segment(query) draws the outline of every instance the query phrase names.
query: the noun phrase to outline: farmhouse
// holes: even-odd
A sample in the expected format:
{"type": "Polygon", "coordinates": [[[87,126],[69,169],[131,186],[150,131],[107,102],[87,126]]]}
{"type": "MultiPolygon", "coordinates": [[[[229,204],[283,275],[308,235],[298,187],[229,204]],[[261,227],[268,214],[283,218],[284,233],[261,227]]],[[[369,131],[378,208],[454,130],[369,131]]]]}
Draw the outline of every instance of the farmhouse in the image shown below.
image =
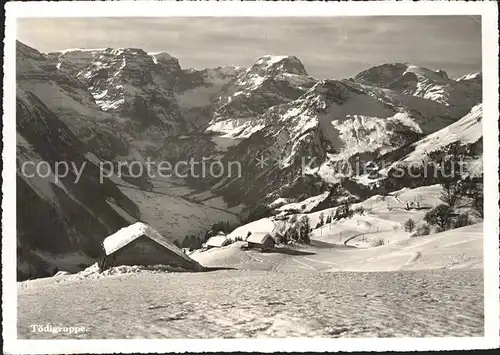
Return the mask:
{"type": "Polygon", "coordinates": [[[274,247],[275,243],[275,241],[271,234],[267,233],[253,233],[248,236],[246,240],[249,248],[257,248],[266,249],[274,247]]]}
{"type": "Polygon", "coordinates": [[[209,240],[205,243],[205,247],[208,249],[219,247],[223,247],[228,245],[232,242],[224,235],[220,234],[212,237],[208,239],[209,240]]]}
{"type": "Polygon", "coordinates": [[[190,258],[171,242],[150,226],[141,222],[137,222],[116,232],[105,239],[102,244],[104,255],[98,264],[103,270],[113,266],[124,265],[167,265],[180,267],[190,270],[200,271],[202,268],[198,263],[190,258]]]}

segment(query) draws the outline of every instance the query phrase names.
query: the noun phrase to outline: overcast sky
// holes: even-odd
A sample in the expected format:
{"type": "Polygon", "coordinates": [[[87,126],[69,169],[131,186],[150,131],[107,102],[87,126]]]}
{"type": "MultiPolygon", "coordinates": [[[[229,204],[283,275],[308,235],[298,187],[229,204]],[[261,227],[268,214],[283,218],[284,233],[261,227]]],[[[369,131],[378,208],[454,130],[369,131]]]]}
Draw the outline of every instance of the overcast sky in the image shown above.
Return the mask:
{"type": "Polygon", "coordinates": [[[130,47],[141,48],[148,52],[164,51],[178,58],[183,68],[202,68],[226,65],[249,66],[259,57],[266,54],[281,55],[294,55],[298,57],[312,76],[319,78],[346,78],[372,66],[390,62],[406,62],[435,69],[443,69],[452,77],[481,70],[481,25],[479,16],[428,16],[424,17],[410,16],[392,17],[328,17],[234,18],[43,18],[23,19],[18,21],[18,40],[43,52],[49,52],[69,48],[113,48],[130,47]]]}

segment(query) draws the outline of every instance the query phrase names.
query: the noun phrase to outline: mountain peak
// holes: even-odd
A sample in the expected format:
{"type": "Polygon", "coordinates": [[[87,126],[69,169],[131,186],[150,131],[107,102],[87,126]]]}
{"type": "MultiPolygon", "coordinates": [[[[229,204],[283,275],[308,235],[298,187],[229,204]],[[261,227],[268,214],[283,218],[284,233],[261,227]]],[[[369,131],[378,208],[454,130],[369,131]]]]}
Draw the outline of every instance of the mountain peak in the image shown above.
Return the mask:
{"type": "Polygon", "coordinates": [[[249,68],[249,72],[256,72],[260,75],[270,74],[272,75],[282,73],[301,75],[308,76],[308,74],[304,67],[302,63],[297,57],[284,55],[279,56],[275,55],[266,55],[261,57],[249,68]]]}
{"type": "Polygon", "coordinates": [[[482,79],[482,73],[480,72],[472,72],[464,75],[463,76],[456,79],[454,80],[459,81],[481,81],[482,79]]]}
{"type": "Polygon", "coordinates": [[[354,77],[354,81],[364,85],[377,86],[386,88],[396,81],[404,77],[411,80],[417,80],[419,77],[440,83],[449,81],[449,78],[446,72],[442,70],[435,70],[405,62],[403,63],[388,63],[372,67],[360,72],[354,77]]]}

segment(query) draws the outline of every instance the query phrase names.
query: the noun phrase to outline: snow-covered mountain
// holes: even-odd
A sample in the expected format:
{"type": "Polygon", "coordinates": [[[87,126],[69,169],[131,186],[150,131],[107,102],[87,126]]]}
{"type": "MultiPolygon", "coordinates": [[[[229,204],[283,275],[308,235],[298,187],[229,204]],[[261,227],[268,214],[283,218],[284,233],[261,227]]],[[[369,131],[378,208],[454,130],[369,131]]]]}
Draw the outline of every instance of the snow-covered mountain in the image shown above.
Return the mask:
{"type": "Polygon", "coordinates": [[[174,87],[181,69],[177,60],[166,53],[149,54],[140,49],[132,48],[126,48],[114,49],[109,48],[98,50],[69,50],[58,53],[50,53],[51,60],[57,60],[57,65],[60,71],[69,73],[83,82],[101,110],[114,116],[116,121],[122,125],[121,130],[126,132],[134,142],[135,146],[141,151],[151,150],[151,146],[158,148],[162,144],[164,137],[186,133],[189,129],[189,125],[181,113],[174,95],[174,87]]]}
{"type": "Polygon", "coordinates": [[[480,73],[470,73],[456,80],[449,78],[446,72],[439,70],[433,70],[419,66],[401,63],[387,64],[374,67],[361,72],[354,77],[354,81],[362,84],[391,89],[400,93],[407,94],[442,103],[449,107],[451,112],[458,111],[454,114],[465,114],[482,99],[482,78],[480,73]]]}
{"type": "MultiPolygon", "coordinates": [[[[146,103],[151,89],[176,102],[170,108],[171,127],[181,120],[180,129],[157,131],[167,137],[162,146],[155,145],[158,158],[180,160],[203,156],[230,161],[238,160],[245,168],[246,176],[234,178],[229,177],[203,185],[203,189],[216,184],[216,191],[225,195],[244,194],[240,198],[251,204],[267,196],[280,199],[282,190],[289,190],[289,185],[304,185],[304,172],[322,188],[330,184],[338,184],[350,174],[356,162],[375,160],[380,157],[397,160],[410,145],[430,134],[445,128],[467,114],[481,99],[482,78],[480,73],[471,73],[452,80],[443,70],[434,70],[405,63],[385,64],[362,71],[353,78],[344,80],[318,80],[310,76],[299,59],[293,56],[263,56],[247,69],[230,67],[200,70],[182,70],[177,60],[166,53],[149,54],[137,49],[104,50],[67,50],[57,56],[60,70],[70,66],[73,74],[85,81],[97,102],[107,111],[116,111],[127,117],[125,88],[146,103]],[[260,169],[256,167],[255,161],[261,154],[277,163],[260,169]],[[308,163],[305,172],[303,167],[305,156],[308,163]],[[125,63],[132,63],[128,71],[125,63]],[[256,176],[262,183],[255,184],[256,176]]],[[[162,110],[153,110],[152,117],[166,117],[162,110]]],[[[148,145],[152,137],[141,137],[144,145],[148,145]]],[[[309,194],[302,191],[296,197],[309,194]]],[[[363,175],[362,167],[356,174],[363,175]]]]}
{"type": "MultiPolygon", "coordinates": [[[[344,179],[364,174],[364,164],[382,157],[389,160],[385,164],[392,163],[415,142],[454,123],[470,110],[470,104],[480,102],[480,78],[476,75],[468,87],[472,94],[457,107],[443,100],[425,96],[422,92],[372,86],[374,79],[366,86],[369,70],[359,75],[357,80],[321,80],[297,99],[273,106],[260,115],[246,121],[244,132],[248,132],[248,138],[225,156],[229,159],[243,161],[247,177],[227,179],[220,186],[221,191],[230,190],[229,195],[242,194],[253,200],[270,199],[269,201],[283,197],[304,198],[305,191],[294,187],[304,185],[304,173],[322,189],[331,188],[323,183],[338,184],[344,179]],[[263,154],[272,163],[262,168],[256,167],[256,161],[263,154]],[[283,191],[296,191],[295,196],[283,195],[283,191]]],[[[388,86],[386,76],[377,76],[381,86],[388,86]]],[[[400,74],[391,74],[391,80],[396,80],[396,75],[407,76],[407,72],[399,68],[400,74]]],[[[436,72],[432,78],[448,78],[443,72],[436,72]]],[[[324,191],[314,190],[315,195],[324,191]]]]}
{"type": "Polygon", "coordinates": [[[237,78],[226,87],[217,104],[218,108],[215,111],[207,131],[220,132],[228,136],[242,138],[247,137],[254,131],[256,126],[253,121],[263,114],[268,109],[274,106],[295,100],[315,84],[315,79],[309,76],[299,59],[293,56],[265,56],[260,58],[250,67],[239,74],[237,78]]]}
{"type": "MultiPolygon", "coordinates": [[[[18,117],[18,160],[46,160],[46,150],[54,155],[51,159],[67,160],[65,154],[75,154],[83,161],[92,155],[92,166],[101,159],[118,161],[143,160],[148,157],[173,163],[206,157],[226,163],[239,162],[242,168],[242,176],[182,180],[199,191],[178,195],[161,190],[162,197],[150,195],[140,187],[130,186],[130,196],[142,194],[134,206],[111,181],[107,191],[93,185],[94,181],[75,187],[79,195],[72,199],[89,211],[102,211],[116,222],[96,221],[87,223],[100,229],[100,235],[116,229],[123,219],[123,208],[108,199],[109,194],[124,201],[129,216],[148,211],[148,222],[173,239],[183,237],[184,226],[153,225],[161,220],[181,218],[178,214],[163,215],[157,210],[166,203],[185,204],[198,221],[191,234],[220,218],[236,222],[234,213],[226,210],[237,205],[242,217],[259,205],[301,206],[303,201],[315,201],[312,211],[334,206],[346,199],[355,201],[404,187],[437,184],[436,180],[402,179],[395,182],[390,172],[396,167],[413,163],[465,157],[476,175],[481,175],[482,139],[482,73],[471,73],[456,79],[449,78],[445,72],[403,63],[385,64],[364,70],[352,78],[339,80],[312,78],[295,56],[263,56],[248,68],[221,67],[198,70],[181,68],[179,61],[167,53],[150,53],[134,48],[75,49],[43,54],[18,42],[17,57],[18,117]],[[46,140],[34,142],[31,130],[43,132],[51,131],[46,140]],[[370,163],[385,167],[374,174],[366,168],[370,163]],[[89,196],[101,195],[90,202],[85,199],[89,196]],[[214,206],[204,205],[205,200],[213,202],[214,206]],[[27,127],[30,120],[38,122],[27,127]]],[[[54,204],[58,216],[76,209],[58,210],[53,185],[20,178],[22,199],[35,198],[54,204]]],[[[69,233],[71,241],[60,241],[64,245],[77,245],[91,229],[73,225],[80,222],[65,217],[66,228],[84,228],[81,234],[69,233]]],[[[37,204],[25,203],[22,208],[32,219],[43,214],[37,204]]],[[[64,198],[74,194],[64,185],[64,198]]],[[[149,189],[158,189],[159,182],[150,182],[149,189]]]]}
{"type": "Polygon", "coordinates": [[[127,155],[130,147],[127,136],[112,115],[101,110],[84,84],[75,77],[63,71],[59,70],[55,64],[38,51],[17,41],[16,66],[16,73],[17,87],[33,94],[39,99],[68,126],[71,131],[92,151],[102,158],[111,159],[118,155],[127,155]]]}

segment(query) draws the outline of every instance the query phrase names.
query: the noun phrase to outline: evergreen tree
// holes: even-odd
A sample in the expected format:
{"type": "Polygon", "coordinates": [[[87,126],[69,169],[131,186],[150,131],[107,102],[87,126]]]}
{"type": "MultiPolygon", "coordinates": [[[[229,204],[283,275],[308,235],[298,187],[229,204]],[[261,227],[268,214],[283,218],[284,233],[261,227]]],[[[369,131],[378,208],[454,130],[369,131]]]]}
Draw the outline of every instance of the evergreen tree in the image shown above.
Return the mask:
{"type": "Polygon", "coordinates": [[[305,244],[309,244],[310,242],[310,222],[309,217],[306,215],[301,218],[300,222],[299,233],[300,241],[305,244]]]}
{"type": "Polygon", "coordinates": [[[415,224],[414,220],[410,218],[405,222],[403,226],[405,230],[406,231],[410,233],[414,230],[416,224],[415,224]]]}

